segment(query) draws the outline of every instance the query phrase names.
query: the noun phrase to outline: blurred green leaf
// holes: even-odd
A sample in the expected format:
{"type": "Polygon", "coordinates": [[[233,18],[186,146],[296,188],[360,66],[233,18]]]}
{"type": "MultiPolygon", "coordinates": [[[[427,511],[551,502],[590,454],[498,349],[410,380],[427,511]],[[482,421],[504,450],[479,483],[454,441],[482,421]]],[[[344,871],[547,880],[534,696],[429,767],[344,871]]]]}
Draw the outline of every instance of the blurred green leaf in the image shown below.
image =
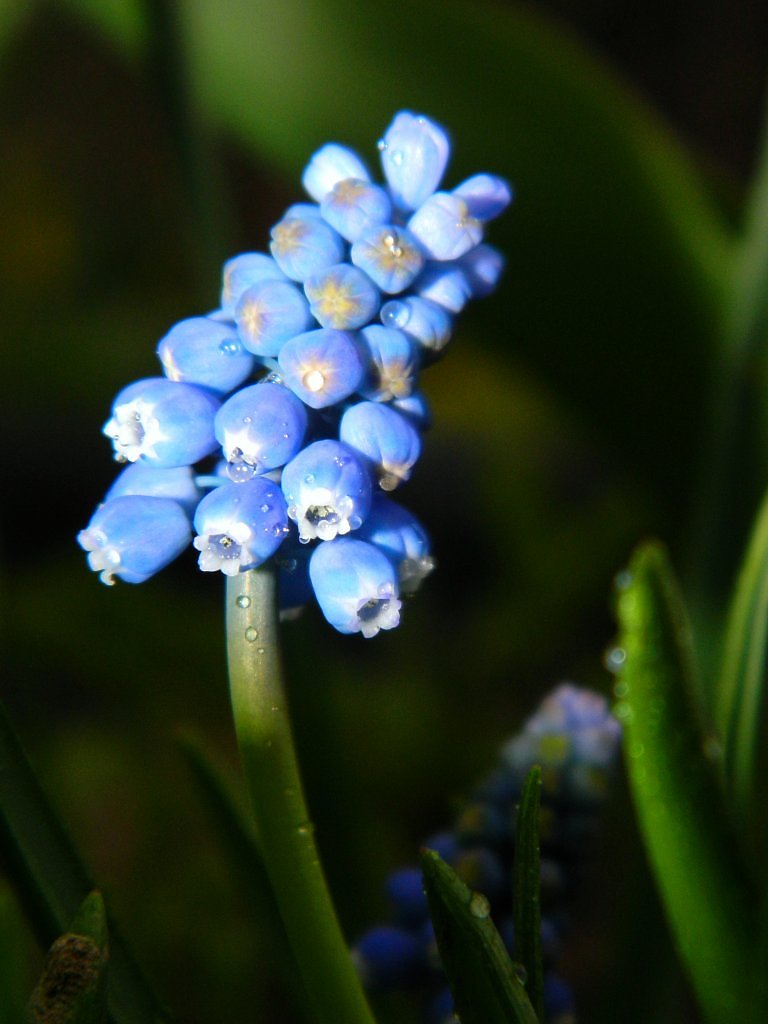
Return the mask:
{"type": "Polygon", "coordinates": [[[27,938],[27,929],[11,890],[4,878],[0,878],[0,1024],[16,1024],[23,1018],[24,1010],[33,978],[29,976],[29,952],[27,938]]]}
{"type": "Polygon", "coordinates": [[[543,1019],[543,969],[541,939],[539,821],[539,808],[541,785],[541,768],[534,765],[527,776],[521,795],[516,821],[513,875],[514,898],[515,958],[525,969],[525,987],[538,1018],[543,1019]]]}
{"type": "Polygon", "coordinates": [[[724,767],[728,789],[732,796],[742,829],[749,829],[757,790],[762,791],[757,770],[757,743],[762,727],[762,713],[768,662],[768,496],[766,496],[757,518],[732,599],[725,640],[718,694],[718,725],[722,742],[724,767]]]}
{"type": "Polygon", "coordinates": [[[627,766],[641,829],[672,930],[710,1024],[730,1024],[760,1019],[755,1007],[752,968],[755,952],[757,899],[732,832],[733,824],[725,809],[713,766],[708,757],[692,701],[694,666],[692,644],[684,608],[663,548],[649,543],[636,551],[629,566],[629,581],[618,594],[619,642],[626,655],[617,683],[617,713],[626,727],[625,745],[627,766]]]}
{"type": "MultiPolygon", "coordinates": [[[[87,873],[69,839],[50,806],[0,704],[0,856],[30,919],[40,942],[46,946],[67,929],[72,918],[79,912],[82,902],[93,888],[87,873]]],[[[157,1004],[129,954],[112,929],[112,967],[110,971],[108,1000],[111,1017],[116,1024],[161,1024],[169,1019],[157,1004]]]]}
{"type": "Polygon", "coordinates": [[[538,1019],[526,995],[524,986],[491,919],[488,901],[480,893],[472,893],[436,852],[427,849],[422,852],[421,863],[429,906],[441,959],[449,981],[457,1013],[463,1024],[536,1024],[538,1019]]]}
{"type": "Polygon", "coordinates": [[[41,978],[30,999],[28,1012],[30,1024],[105,1024],[107,1011],[106,994],[106,980],[108,965],[108,932],[105,907],[101,894],[94,890],[85,898],[68,931],[54,942],[48,954],[41,978]]]}

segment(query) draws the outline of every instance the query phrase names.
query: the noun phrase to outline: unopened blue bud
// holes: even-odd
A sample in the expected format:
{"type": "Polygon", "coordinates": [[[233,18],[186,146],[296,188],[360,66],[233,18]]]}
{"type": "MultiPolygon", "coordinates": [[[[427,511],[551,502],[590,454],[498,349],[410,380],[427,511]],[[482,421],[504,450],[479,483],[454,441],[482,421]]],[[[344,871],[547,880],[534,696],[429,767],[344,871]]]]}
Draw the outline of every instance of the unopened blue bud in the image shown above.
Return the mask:
{"type": "Polygon", "coordinates": [[[404,417],[387,405],[366,401],[355,404],[347,409],[341,419],[339,433],[340,439],[367,457],[374,465],[380,487],[386,491],[394,490],[398,485],[409,478],[411,470],[421,453],[421,443],[419,435],[415,429],[404,417]]]}
{"type": "Polygon", "coordinates": [[[376,494],[369,512],[359,534],[359,538],[373,543],[388,556],[397,570],[400,594],[415,593],[423,580],[434,568],[434,560],[430,552],[430,543],[427,533],[417,519],[409,511],[381,494],[376,494]]]}
{"type": "Polygon", "coordinates": [[[388,224],[371,228],[362,233],[352,246],[350,256],[352,262],[363,270],[385,293],[396,294],[405,290],[416,279],[424,264],[424,256],[419,243],[412,233],[406,229],[388,224]]]}
{"type": "Polygon", "coordinates": [[[492,293],[495,289],[504,267],[505,261],[502,253],[490,245],[484,244],[476,247],[466,254],[460,261],[460,265],[466,274],[472,289],[472,298],[482,298],[492,293]]]}
{"type": "Polygon", "coordinates": [[[163,497],[173,499],[192,515],[203,494],[196,483],[191,467],[159,468],[142,461],[129,465],[120,473],[107,493],[105,502],[126,495],[137,495],[163,497]]]}
{"type": "Polygon", "coordinates": [[[323,218],[343,237],[350,242],[356,241],[364,232],[386,222],[391,218],[392,210],[391,200],[385,190],[378,186],[358,179],[348,179],[338,182],[324,198],[321,204],[323,218]]]}
{"type": "Polygon", "coordinates": [[[222,311],[230,317],[234,319],[234,310],[242,294],[246,289],[263,280],[285,280],[285,275],[270,256],[264,253],[254,252],[241,254],[228,260],[224,265],[221,301],[222,311]]]}
{"type": "Polygon", "coordinates": [[[347,179],[354,179],[366,182],[370,181],[370,175],[362,160],[351,149],[334,143],[329,143],[320,148],[311,158],[302,176],[302,183],[306,191],[319,204],[324,198],[338,183],[347,179]]]}
{"type": "Polygon", "coordinates": [[[288,339],[308,329],[312,322],[311,314],[305,297],[294,283],[286,280],[279,281],[265,280],[254,285],[244,291],[236,306],[235,317],[238,333],[244,346],[251,352],[263,357],[275,357],[288,339]]]}
{"type": "Polygon", "coordinates": [[[460,262],[435,262],[429,261],[413,286],[417,296],[435,303],[451,313],[459,313],[473,296],[473,289],[468,275],[460,262]]]}
{"type": "Polygon", "coordinates": [[[356,391],[364,375],[363,362],[351,335],[342,331],[324,328],[299,335],[293,338],[284,345],[279,356],[279,363],[285,382],[303,402],[312,408],[318,409],[333,405],[356,391]]]}
{"type": "Polygon", "coordinates": [[[169,498],[128,494],[111,499],[97,509],[88,526],[78,534],[78,543],[88,554],[89,567],[100,574],[101,581],[111,586],[117,577],[129,583],[141,583],[163,568],[180,554],[189,543],[191,534],[188,516],[178,503],[169,498]]]}
{"type": "Polygon", "coordinates": [[[383,324],[401,330],[424,350],[433,355],[441,353],[450,340],[452,333],[453,319],[446,310],[433,302],[415,295],[410,295],[404,298],[392,300],[382,307],[380,317],[383,324]]]}
{"type": "Polygon", "coordinates": [[[395,329],[373,324],[360,331],[357,337],[359,346],[365,357],[366,365],[366,375],[358,391],[365,398],[375,401],[389,401],[394,398],[404,398],[412,393],[417,373],[417,360],[414,347],[406,335],[395,329]]]}
{"type": "Polygon", "coordinates": [[[507,207],[512,199],[512,192],[507,182],[502,178],[488,174],[478,174],[469,178],[453,190],[453,194],[458,196],[465,201],[470,215],[484,222],[499,216],[507,207]]]}
{"type": "Polygon", "coordinates": [[[241,384],[250,376],[254,367],[253,357],[246,351],[232,326],[226,322],[220,322],[208,317],[194,317],[179,322],[159,341],[157,352],[165,374],[170,380],[202,385],[220,393],[228,393],[241,384]]]}
{"type": "Polygon", "coordinates": [[[240,483],[227,482],[210,492],[200,503],[194,516],[194,524],[197,534],[192,544],[200,552],[199,565],[203,571],[220,571],[229,576],[257,567],[273,554],[282,543],[289,531],[285,501],[278,485],[262,476],[240,483]]]}
{"type": "Polygon", "coordinates": [[[228,472],[233,482],[240,482],[283,465],[300,450],[307,427],[307,412],[305,406],[291,391],[279,384],[266,381],[245,388],[231,396],[222,406],[215,420],[215,434],[229,463],[228,472]]]}
{"type": "Polygon", "coordinates": [[[406,930],[389,926],[379,926],[368,931],[358,940],[352,951],[352,956],[363,983],[367,988],[384,991],[399,988],[409,988],[423,980],[428,969],[423,944],[406,930]]]}
{"type": "Polygon", "coordinates": [[[272,228],[270,249],[277,264],[289,278],[300,282],[328,267],[343,261],[345,253],[344,240],[324,221],[318,217],[286,217],[272,228]]]}
{"type": "Polygon", "coordinates": [[[303,218],[322,218],[322,213],[320,205],[316,203],[296,203],[287,208],[282,219],[303,218]]]}
{"type": "Polygon", "coordinates": [[[429,917],[428,905],[421,871],[414,867],[405,867],[390,874],[386,883],[386,893],[393,910],[397,923],[411,929],[419,928],[429,917]]]}
{"type": "Polygon", "coordinates": [[[361,327],[372,320],[378,310],[380,299],[378,290],[366,273],[349,263],[341,263],[308,278],[304,284],[305,293],[309,301],[312,314],[322,327],[344,330],[350,330],[361,327]]]}
{"type": "Polygon", "coordinates": [[[421,392],[417,391],[406,397],[392,400],[389,404],[409,421],[417,431],[422,432],[430,428],[432,424],[432,413],[425,395],[421,392]]]}
{"type": "Polygon", "coordinates": [[[359,528],[369,511],[371,504],[371,482],[368,470],[357,453],[343,443],[332,440],[319,440],[309,445],[296,455],[283,469],[281,484],[288,508],[288,515],[297,525],[301,541],[305,542],[317,538],[326,541],[359,528]]]}
{"type": "Polygon", "coordinates": [[[412,210],[422,205],[438,186],[442,178],[450,151],[449,139],[443,128],[426,117],[404,111],[397,114],[379,144],[383,169],[396,205],[405,210],[412,210]]]}
{"type": "Polygon", "coordinates": [[[214,451],[216,446],[213,428],[214,417],[219,407],[219,400],[209,391],[194,385],[157,378],[148,378],[129,385],[119,393],[113,405],[112,415],[103,428],[103,433],[112,439],[116,460],[134,462],[140,458],[151,462],[158,467],[167,468],[190,465],[214,451]]]}
{"type": "Polygon", "coordinates": [[[428,198],[412,216],[407,225],[430,258],[438,260],[456,260],[481,242],[483,233],[482,222],[470,214],[466,201],[458,196],[443,192],[438,192],[428,198]]]}
{"type": "Polygon", "coordinates": [[[366,638],[374,637],[381,629],[391,629],[399,624],[401,602],[398,598],[397,583],[394,568],[384,554],[372,545],[352,538],[342,537],[319,545],[312,554],[309,568],[312,585],[321,611],[329,623],[339,631],[346,634],[361,633],[366,638]]]}

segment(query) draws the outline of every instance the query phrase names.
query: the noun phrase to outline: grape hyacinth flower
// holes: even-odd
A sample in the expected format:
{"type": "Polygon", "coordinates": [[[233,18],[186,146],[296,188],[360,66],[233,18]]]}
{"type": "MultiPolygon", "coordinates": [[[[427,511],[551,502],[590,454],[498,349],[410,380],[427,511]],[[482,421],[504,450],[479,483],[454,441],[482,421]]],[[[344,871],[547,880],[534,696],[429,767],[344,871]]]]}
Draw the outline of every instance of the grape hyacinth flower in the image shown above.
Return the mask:
{"type": "MultiPolygon", "coordinates": [[[[496,769],[469,794],[449,830],[427,838],[424,845],[438,853],[468,886],[487,897],[497,927],[510,952],[514,956],[511,873],[516,809],[528,771],[536,764],[542,768],[541,814],[542,944],[544,963],[544,1000],[548,1024],[564,1024],[573,1020],[573,997],[569,985],[554,971],[567,928],[567,906],[578,882],[580,865],[584,861],[618,753],[621,730],[604,697],[566,682],[550,693],[516,736],[501,749],[496,769]]],[[[453,1006],[440,965],[419,868],[408,866],[392,872],[385,886],[391,917],[389,922],[372,928],[359,938],[352,951],[362,981],[371,991],[418,990],[424,998],[427,1019],[434,1024],[453,1022],[453,1006]]]]}
{"type": "Polygon", "coordinates": [[[224,263],[219,309],[185,319],[170,328],[156,346],[163,376],[134,382],[118,394],[103,432],[112,440],[116,461],[133,464],[120,475],[78,540],[104,581],[144,582],[193,543],[201,569],[236,579],[256,566],[273,566],[280,573],[286,610],[292,613],[312,593],[325,617],[338,631],[370,637],[399,624],[402,595],[413,592],[434,564],[426,531],[407,510],[381,496],[407,481],[417,462],[430,416],[420,385],[419,372],[446,350],[457,317],[469,300],[492,292],[504,265],[500,253],[482,241],[487,223],[503,211],[513,196],[505,180],[490,174],[475,174],[451,190],[442,184],[451,148],[446,130],[423,114],[398,112],[378,145],[385,183],[376,183],[362,158],[342,144],[328,143],[312,155],[301,179],[310,201],[293,204],[272,229],[267,251],[242,252],[224,263]]]}

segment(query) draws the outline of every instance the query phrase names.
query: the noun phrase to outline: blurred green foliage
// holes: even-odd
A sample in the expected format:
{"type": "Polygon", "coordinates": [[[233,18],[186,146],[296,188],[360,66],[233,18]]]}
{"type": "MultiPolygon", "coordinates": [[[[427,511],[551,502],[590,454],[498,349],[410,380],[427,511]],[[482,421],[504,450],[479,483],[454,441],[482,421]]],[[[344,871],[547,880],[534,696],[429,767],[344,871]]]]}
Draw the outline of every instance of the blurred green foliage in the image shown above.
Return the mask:
{"type": "MultiPolygon", "coordinates": [[[[142,587],[105,591],[87,571],[73,540],[115,472],[100,428],[114,393],[129,380],[156,372],[154,344],[175,320],[215,307],[221,257],[265,245],[268,227],[300,192],[298,173],[315,146],[331,138],[356,146],[373,163],[376,139],[399,107],[423,110],[449,126],[455,143],[449,183],[481,168],[507,176],[516,186],[517,202],[490,237],[509,257],[499,294],[467,315],[450,353],[425,379],[436,423],[407,498],[434,535],[439,568],[396,632],[369,643],[333,635],[314,611],[285,629],[288,678],[310,804],[341,917],[351,936],[382,914],[384,873],[412,857],[416,842],[447,819],[452,798],[482,773],[540,695],[565,674],[605,690],[599,654],[611,638],[609,583],[639,535],[664,535],[678,561],[690,553],[722,370],[730,358],[728,298],[736,233],[713,188],[662,122],[571,34],[517,4],[424,0],[382,2],[189,0],[183,4],[68,1],[0,7],[0,221],[0,295],[5,312],[2,420],[5,438],[5,669],[2,693],[35,764],[133,948],[182,1022],[293,1020],[290,995],[269,964],[270,928],[242,893],[173,737],[178,726],[192,725],[225,767],[236,763],[225,679],[221,580],[200,577],[191,556],[142,587]]],[[[582,907],[580,939],[565,961],[586,1020],[612,1020],[619,991],[625,1022],[680,1020],[688,1009],[621,792],[582,907]],[[657,982],[639,986],[633,965],[640,956],[657,982]]],[[[739,448],[739,487],[726,493],[736,553],[766,476],[758,445],[739,448]]],[[[0,944],[7,945],[18,911],[1,891],[0,944]]],[[[414,1019],[394,1000],[382,1008],[382,1019],[414,1019]]]]}

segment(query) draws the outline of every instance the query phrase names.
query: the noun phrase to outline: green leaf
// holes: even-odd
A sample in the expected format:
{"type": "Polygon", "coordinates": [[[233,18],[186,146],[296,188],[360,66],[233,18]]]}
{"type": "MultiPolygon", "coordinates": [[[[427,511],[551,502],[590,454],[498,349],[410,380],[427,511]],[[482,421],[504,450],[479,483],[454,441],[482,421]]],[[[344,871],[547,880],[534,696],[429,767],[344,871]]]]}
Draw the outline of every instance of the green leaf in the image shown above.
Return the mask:
{"type": "Polygon", "coordinates": [[[757,777],[757,741],[761,729],[768,650],[768,496],[766,496],[758,516],[732,599],[725,640],[718,692],[717,723],[722,740],[724,768],[728,790],[732,796],[742,828],[748,829],[753,812],[757,788],[761,781],[757,777]]]}
{"type": "MultiPolygon", "coordinates": [[[[0,704],[0,857],[41,944],[47,947],[55,938],[65,932],[93,887],[88,874],[41,788],[0,704]]],[[[109,1013],[115,1024],[160,1024],[170,1019],[158,1004],[112,924],[111,957],[108,994],[109,1013]]]]}
{"type": "Polygon", "coordinates": [[[463,1024],[536,1024],[538,1019],[529,1001],[519,974],[520,968],[513,964],[491,919],[488,901],[480,893],[472,893],[436,852],[427,849],[422,852],[421,863],[428,900],[440,956],[448,978],[455,1004],[456,1012],[463,1024]]]}
{"type": "Polygon", "coordinates": [[[514,865],[513,872],[515,947],[516,960],[523,966],[526,978],[525,985],[532,1005],[539,1018],[543,1020],[543,968],[541,942],[539,821],[539,810],[541,783],[541,770],[539,766],[533,766],[528,774],[522,792],[516,820],[514,865]]]}
{"type": "Polygon", "coordinates": [[[672,931],[708,1021],[723,1024],[761,1019],[756,1013],[756,974],[752,969],[755,945],[757,896],[739,852],[713,766],[708,757],[692,700],[694,667],[692,643],[685,611],[663,548],[651,542],[637,550],[618,596],[619,644],[626,654],[617,684],[617,714],[625,725],[626,761],[641,830],[672,931]]]}
{"type": "Polygon", "coordinates": [[[54,942],[47,956],[42,975],[31,997],[28,1010],[29,1024],[105,1024],[107,1011],[106,992],[107,965],[109,957],[106,912],[101,894],[95,890],[86,897],[68,931],[54,942]]]}

